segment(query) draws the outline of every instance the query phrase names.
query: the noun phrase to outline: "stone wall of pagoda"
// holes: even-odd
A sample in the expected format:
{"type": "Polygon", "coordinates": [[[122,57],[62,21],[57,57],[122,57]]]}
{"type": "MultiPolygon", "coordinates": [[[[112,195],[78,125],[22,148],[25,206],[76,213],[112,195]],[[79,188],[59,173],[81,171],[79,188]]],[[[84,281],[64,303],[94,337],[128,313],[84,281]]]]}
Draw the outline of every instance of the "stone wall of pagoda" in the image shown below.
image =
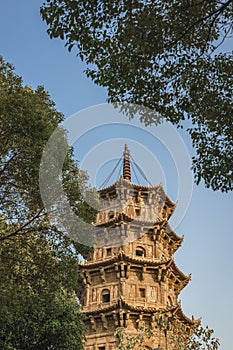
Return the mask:
{"type": "Polygon", "coordinates": [[[159,347],[166,350],[166,340],[157,327],[156,316],[161,310],[175,317],[188,327],[196,322],[187,318],[184,314],[178,301],[179,292],[187,285],[190,277],[183,274],[175,264],[173,255],[182,243],[183,238],[172,231],[168,224],[168,220],[175,208],[175,204],[165,195],[162,186],[153,187],[149,188],[130,184],[121,177],[118,182],[106,189],[99,192],[103,202],[103,207],[97,216],[95,225],[96,229],[96,245],[90,259],[80,266],[80,275],[82,286],[82,297],[83,311],[86,315],[85,323],[87,328],[85,350],[106,350],[115,349],[116,345],[115,331],[116,327],[123,327],[131,334],[136,334],[138,327],[143,325],[153,330],[153,337],[148,344],[148,349],[159,347]]]}

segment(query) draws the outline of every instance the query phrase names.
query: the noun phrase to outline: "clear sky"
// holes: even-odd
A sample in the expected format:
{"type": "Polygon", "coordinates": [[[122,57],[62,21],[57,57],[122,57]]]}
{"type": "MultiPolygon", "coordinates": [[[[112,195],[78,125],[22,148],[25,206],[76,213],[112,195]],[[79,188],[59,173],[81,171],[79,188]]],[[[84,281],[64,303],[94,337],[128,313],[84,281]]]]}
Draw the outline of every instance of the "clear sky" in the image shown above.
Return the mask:
{"type": "MultiPolygon", "coordinates": [[[[193,315],[197,318],[202,316],[203,324],[214,328],[216,336],[220,338],[221,344],[221,350],[232,350],[233,346],[232,336],[233,298],[233,236],[231,218],[233,211],[233,194],[224,194],[207,189],[202,185],[194,186],[190,205],[184,218],[175,230],[177,234],[186,236],[184,242],[174,257],[178,267],[187,274],[192,273],[192,280],[180,295],[184,312],[189,316],[193,315]]],[[[106,101],[106,91],[94,85],[83,73],[84,66],[75,55],[75,53],[68,53],[60,40],[50,40],[46,32],[46,26],[42,21],[39,14],[39,8],[42,3],[41,0],[9,0],[1,1],[0,8],[0,53],[5,59],[16,67],[17,74],[23,77],[24,83],[34,88],[38,85],[44,85],[56,103],[57,109],[67,117],[81,110],[106,101]]],[[[173,181],[174,165],[170,158],[158,144],[153,144],[154,140],[150,141],[145,131],[137,135],[137,130],[129,127],[123,130],[119,127],[114,129],[100,130],[88,134],[76,144],[76,152],[78,159],[81,163],[86,154],[93,148],[106,141],[110,148],[111,140],[122,139],[122,147],[113,147],[112,153],[115,158],[121,157],[123,144],[127,141],[130,145],[133,157],[137,159],[135,142],[148,148],[155,154],[162,169],[160,173],[151,166],[151,172],[156,173],[156,182],[165,181],[168,194],[174,201],[179,200],[177,188],[177,180],[173,181]]],[[[148,164],[148,155],[143,160],[143,154],[138,159],[142,168],[146,168],[148,164]]],[[[189,151],[193,151],[186,133],[181,134],[189,151]]],[[[106,151],[106,163],[110,160],[106,151]]],[[[102,181],[101,175],[96,184],[102,181]]],[[[114,164],[110,162],[109,167],[114,164]]],[[[181,190],[186,191],[185,187],[181,190]]]]}

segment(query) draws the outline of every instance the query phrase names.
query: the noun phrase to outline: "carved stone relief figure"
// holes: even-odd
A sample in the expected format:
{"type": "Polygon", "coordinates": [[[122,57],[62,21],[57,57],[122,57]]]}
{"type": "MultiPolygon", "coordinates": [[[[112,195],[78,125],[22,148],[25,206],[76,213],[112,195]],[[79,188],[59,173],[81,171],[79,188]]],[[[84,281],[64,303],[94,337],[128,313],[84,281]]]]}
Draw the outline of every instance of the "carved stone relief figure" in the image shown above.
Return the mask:
{"type": "Polygon", "coordinates": [[[151,287],[151,293],[150,300],[152,301],[156,301],[157,297],[157,291],[156,287],[151,287]]]}
{"type": "Polygon", "coordinates": [[[118,292],[118,286],[116,285],[113,286],[113,292],[112,290],[113,295],[113,299],[116,298],[117,298],[118,292]]]}
{"type": "Polygon", "coordinates": [[[92,302],[96,302],[97,300],[97,292],[95,287],[92,291],[92,302]]]}
{"type": "Polygon", "coordinates": [[[152,246],[148,246],[148,257],[152,257],[153,250],[152,246]]]}
{"type": "Polygon", "coordinates": [[[132,284],[130,290],[129,296],[131,299],[135,299],[136,297],[136,285],[134,284],[132,284]]]}

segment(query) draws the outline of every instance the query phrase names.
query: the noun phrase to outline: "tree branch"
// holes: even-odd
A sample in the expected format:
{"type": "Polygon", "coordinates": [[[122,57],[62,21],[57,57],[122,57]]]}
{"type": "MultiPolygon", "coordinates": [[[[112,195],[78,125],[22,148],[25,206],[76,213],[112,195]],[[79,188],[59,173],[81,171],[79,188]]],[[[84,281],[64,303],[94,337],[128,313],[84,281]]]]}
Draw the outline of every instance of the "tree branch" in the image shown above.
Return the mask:
{"type": "Polygon", "coordinates": [[[15,152],[4,165],[2,169],[0,170],[0,174],[1,176],[4,172],[9,163],[16,157],[18,153],[16,152],[15,152]]]}
{"type": "Polygon", "coordinates": [[[37,214],[26,223],[24,224],[16,230],[13,232],[3,237],[0,237],[0,241],[5,241],[3,240],[9,239],[17,235],[18,234],[25,228],[29,225],[35,220],[40,217],[44,215],[46,215],[46,213],[45,213],[41,215],[41,214],[44,209],[43,207],[37,214]]]}
{"type": "Polygon", "coordinates": [[[177,44],[183,37],[187,35],[189,31],[193,29],[196,25],[206,20],[216,14],[216,19],[220,13],[223,12],[224,9],[233,2],[233,0],[228,0],[227,2],[222,4],[222,6],[211,13],[204,17],[200,18],[188,27],[180,36],[176,41],[168,45],[167,44],[167,48],[171,47],[177,44]]]}

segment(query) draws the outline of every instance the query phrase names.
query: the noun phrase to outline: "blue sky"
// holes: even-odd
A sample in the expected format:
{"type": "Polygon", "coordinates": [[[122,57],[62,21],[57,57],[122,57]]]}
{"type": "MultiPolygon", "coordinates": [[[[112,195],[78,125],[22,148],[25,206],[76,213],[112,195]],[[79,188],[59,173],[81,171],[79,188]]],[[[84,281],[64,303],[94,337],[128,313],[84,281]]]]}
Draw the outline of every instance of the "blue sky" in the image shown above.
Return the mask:
{"type": "MultiPolygon", "coordinates": [[[[232,350],[232,336],[231,332],[233,309],[233,256],[232,252],[233,236],[231,218],[233,206],[233,194],[224,194],[207,189],[202,184],[194,187],[190,205],[184,219],[175,230],[177,234],[186,236],[184,242],[174,257],[180,269],[186,273],[192,273],[191,281],[181,294],[182,306],[184,311],[190,318],[192,314],[197,318],[202,316],[203,325],[207,324],[214,329],[221,342],[221,350],[232,350]]],[[[39,14],[40,0],[9,0],[1,2],[0,9],[0,40],[1,56],[16,67],[17,74],[23,77],[24,83],[34,88],[38,85],[44,85],[55,102],[58,110],[63,112],[66,117],[81,110],[106,101],[107,94],[105,90],[94,85],[83,73],[84,66],[74,53],[68,53],[60,40],[50,40],[46,32],[46,26],[42,21],[39,14]]],[[[137,159],[137,154],[133,153],[135,143],[132,138],[145,147],[151,148],[158,159],[166,178],[166,188],[171,199],[177,200],[177,181],[173,181],[174,165],[167,154],[159,144],[153,144],[153,140],[149,141],[146,133],[142,133],[136,137],[137,132],[129,127],[124,130],[120,128],[101,130],[88,134],[76,144],[76,154],[81,163],[84,156],[96,144],[109,141],[112,137],[116,139],[122,139],[122,145],[126,140],[132,148],[133,157],[137,159]]],[[[187,136],[183,131],[181,135],[189,151],[193,151],[187,136]]],[[[114,158],[120,157],[123,150],[120,146],[115,149],[114,158]]],[[[108,171],[114,163],[110,161],[110,165],[105,164],[101,172],[108,171]]],[[[139,157],[141,168],[146,167],[146,157],[143,165],[143,157],[139,157]]],[[[162,175],[158,171],[156,181],[163,181],[162,175]]],[[[100,177],[97,181],[101,182],[103,175],[99,171],[100,177]]],[[[155,173],[155,169],[151,166],[151,172],[155,173]]],[[[108,161],[106,152],[106,163],[108,161]]]]}

